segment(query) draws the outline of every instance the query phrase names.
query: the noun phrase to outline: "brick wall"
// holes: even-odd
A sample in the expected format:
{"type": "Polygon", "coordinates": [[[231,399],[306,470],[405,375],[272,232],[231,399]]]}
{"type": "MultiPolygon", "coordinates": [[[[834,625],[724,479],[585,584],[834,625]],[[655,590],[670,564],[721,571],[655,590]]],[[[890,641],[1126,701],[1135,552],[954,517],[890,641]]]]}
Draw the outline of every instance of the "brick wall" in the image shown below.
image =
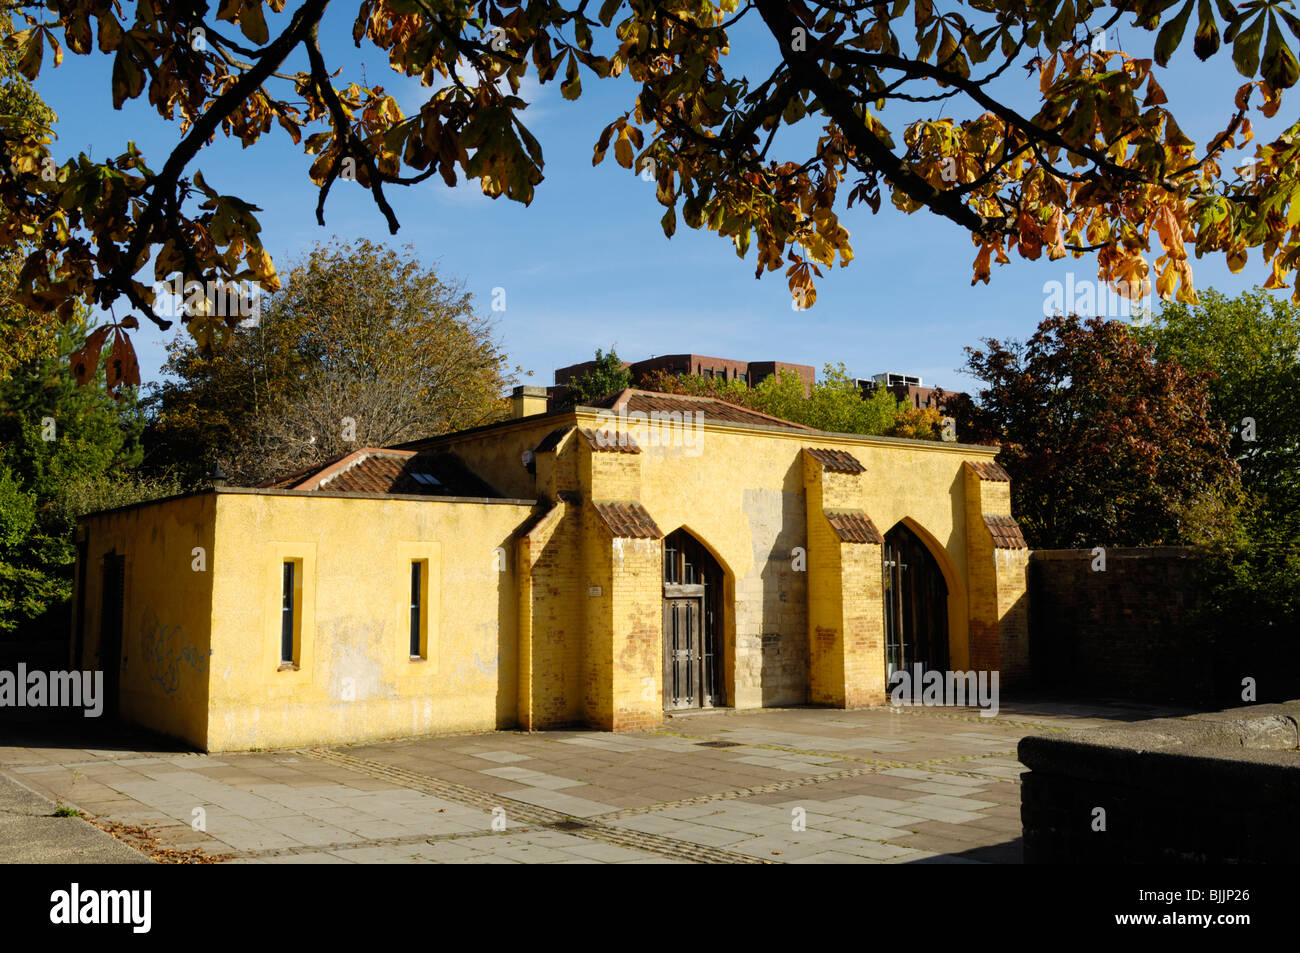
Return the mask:
{"type": "Polygon", "coordinates": [[[573,597],[584,582],[581,559],[579,515],[561,501],[538,524],[519,539],[520,591],[520,682],[519,717],[522,728],[537,729],[577,723],[583,720],[580,693],[582,657],[584,650],[584,604],[573,597]]]}
{"type": "Polygon", "coordinates": [[[1298,757],[1300,701],[1274,705],[1255,705],[1183,718],[1170,718],[1024,738],[1019,744],[1018,759],[1031,770],[1022,776],[1021,803],[1025,863],[1178,863],[1293,863],[1300,849],[1300,824],[1296,823],[1295,806],[1300,797],[1300,761],[1298,757]]]}
{"type": "Polygon", "coordinates": [[[1188,615],[1196,603],[1196,562],[1190,551],[1179,547],[1106,549],[1104,571],[1093,570],[1094,554],[1089,550],[1035,551],[1030,558],[1031,656],[1035,679],[1042,686],[1089,694],[1143,700],[1209,704],[1216,695],[1215,649],[1208,635],[1188,625],[1188,615]]]}
{"type": "Polygon", "coordinates": [[[992,536],[985,522],[986,517],[1007,517],[1011,515],[1009,481],[986,478],[969,464],[964,469],[965,493],[964,503],[967,529],[969,612],[969,666],[974,671],[998,671],[1002,690],[1023,685],[1030,677],[1027,592],[1028,550],[1007,548],[992,536]]]}

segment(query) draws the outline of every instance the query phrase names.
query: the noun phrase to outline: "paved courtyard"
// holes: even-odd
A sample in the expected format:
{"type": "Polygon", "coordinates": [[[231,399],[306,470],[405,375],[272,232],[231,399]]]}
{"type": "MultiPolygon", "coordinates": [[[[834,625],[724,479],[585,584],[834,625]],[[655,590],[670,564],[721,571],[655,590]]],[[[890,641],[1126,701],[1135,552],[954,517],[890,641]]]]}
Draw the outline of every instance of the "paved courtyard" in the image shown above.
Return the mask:
{"type": "Polygon", "coordinates": [[[1148,707],[1042,703],[1005,704],[996,718],[981,718],[974,709],[880,708],[849,711],[810,708],[678,715],[658,731],[614,734],[588,731],[492,732],[353,745],[211,755],[187,753],[158,738],[97,726],[90,740],[83,725],[44,726],[11,733],[0,747],[0,771],[50,800],[75,807],[127,842],[173,858],[192,852],[234,863],[793,863],[1020,862],[1018,740],[1027,733],[1085,728],[1178,712],[1148,707]]]}

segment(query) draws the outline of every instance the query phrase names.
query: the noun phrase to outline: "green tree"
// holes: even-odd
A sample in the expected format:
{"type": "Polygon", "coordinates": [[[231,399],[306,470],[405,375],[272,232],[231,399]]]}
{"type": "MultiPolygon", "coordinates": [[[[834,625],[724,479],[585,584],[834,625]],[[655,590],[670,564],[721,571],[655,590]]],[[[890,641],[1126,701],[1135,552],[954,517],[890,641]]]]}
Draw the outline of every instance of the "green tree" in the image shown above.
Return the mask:
{"type": "Polygon", "coordinates": [[[967,370],[984,385],[975,396],[948,396],[945,409],[957,420],[961,439],[1002,445],[998,460],[1011,476],[1013,509],[1032,547],[1061,548],[1172,543],[1180,541],[1180,514],[1200,496],[1206,486],[1237,479],[1237,468],[1228,453],[1228,434],[1211,412],[1206,376],[1186,371],[1174,361],[1156,361],[1152,348],[1140,342],[1126,323],[1074,316],[1046,318],[1026,343],[985,340],[985,350],[967,348],[967,370]]]}
{"type": "Polygon", "coordinates": [[[902,407],[884,387],[878,387],[865,396],[841,364],[823,367],[823,376],[808,388],[796,372],[785,368],[752,387],[736,379],[708,378],[698,375],[672,375],[661,372],[652,375],[645,383],[651,390],[711,397],[750,408],[775,417],[830,432],[876,435],[892,433],[897,427],[902,407]]]}
{"type": "Polygon", "coordinates": [[[1196,306],[1166,305],[1151,325],[1139,331],[1161,357],[1207,375],[1212,412],[1231,432],[1231,452],[1242,468],[1241,486],[1221,482],[1207,485],[1181,514],[1183,539],[1200,550],[1200,604],[1191,623],[1214,635],[1225,656],[1225,669],[1235,676],[1224,689],[1239,697],[1241,672],[1250,671],[1260,684],[1260,700],[1295,697],[1300,684],[1297,634],[1300,630],[1300,414],[1300,309],[1257,288],[1231,299],[1210,289],[1196,306]]]}
{"type": "MultiPolygon", "coordinates": [[[[73,532],[76,518],[86,512],[165,493],[169,488],[139,481],[130,469],[139,457],[138,438],[141,422],[132,390],[110,396],[104,371],[100,345],[93,346],[80,379],[68,358],[84,346],[87,335],[82,306],[69,297],[56,308],[33,310],[22,292],[20,273],[34,237],[17,225],[18,241],[0,243],[0,635],[66,633],[66,609],[72,588],[73,532]],[[89,382],[90,387],[76,387],[79,379],[89,382]]],[[[0,50],[0,138],[6,143],[48,144],[54,114],[18,73],[9,50],[0,50]]],[[[23,211],[0,206],[0,227],[22,223],[23,211]]],[[[96,333],[101,344],[112,330],[106,327],[96,333]]],[[[0,18],[0,30],[9,23],[6,16],[0,18]]],[[[12,157],[6,150],[6,175],[12,157]]]]}
{"type": "Polygon", "coordinates": [[[144,421],[131,388],[115,397],[108,392],[104,370],[100,367],[89,386],[79,386],[66,357],[84,342],[85,326],[77,325],[62,334],[55,355],[29,360],[14,368],[0,383],[0,633],[38,631],[57,635],[66,630],[66,606],[72,591],[72,569],[75,558],[73,534],[77,517],[87,512],[163,495],[176,489],[169,484],[137,479],[133,471],[142,456],[139,440],[144,421]]]}
{"type": "Polygon", "coordinates": [[[878,435],[888,432],[895,424],[898,408],[895,398],[884,388],[876,388],[868,396],[863,394],[842,364],[826,364],[820,379],[814,383],[805,397],[803,380],[792,371],[784,370],[763,380],[757,387],[759,409],[768,414],[830,432],[878,435]]]}
{"type": "Polygon", "coordinates": [[[485,424],[507,415],[504,395],[519,368],[511,368],[495,340],[491,323],[474,312],[472,296],[421,264],[413,252],[401,252],[363,240],[348,242],[317,246],[290,273],[281,291],[269,297],[255,317],[223,330],[224,346],[205,350],[180,334],[171,342],[162,384],[154,386],[146,402],[150,412],[147,466],[152,473],[173,473],[188,485],[200,484],[217,461],[236,482],[259,483],[366,446],[383,446],[485,424]]]}
{"type": "Polygon", "coordinates": [[[1231,432],[1231,453],[1241,466],[1243,488],[1267,509],[1270,519],[1288,519],[1300,512],[1300,308],[1257,288],[1231,299],[1210,288],[1196,305],[1167,303],[1151,325],[1137,332],[1154,346],[1157,359],[1175,361],[1189,370],[1209,374],[1209,393],[1212,412],[1231,432]]]}
{"type": "MultiPolygon", "coordinates": [[[[1094,255],[1099,277],[1138,298],[1152,283],[1161,296],[1193,302],[1191,255],[1221,254],[1232,268],[1245,267],[1249,248],[1264,248],[1270,289],[1290,284],[1300,263],[1300,138],[1294,123],[1234,161],[1254,136],[1251,119],[1273,119],[1300,75],[1293,39],[1300,26],[1287,1],[981,0],[962,6],[922,0],[848,4],[831,0],[615,0],[522,4],[515,0],[361,0],[345,7],[355,43],[374,45],[398,75],[420,79],[428,96],[408,115],[383,83],[370,84],[349,59],[347,77],[318,29],[331,0],[105,4],[102,0],[12,0],[17,29],[5,39],[28,80],[68,53],[98,60],[114,108],[141,97],[179,131],[174,149],[149,161],[131,142],[97,156],[53,155],[48,135],[1,129],[12,172],[0,179],[0,244],[34,236],[23,273],[25,301],[43,314],[76,297],[105,307],[121,297],[165,327],[149,301],[154,280],[255,280],[274,291],[276,271],[262,244],[254,197],[231,194],[194,167],[218,133],[252,147],[265,135],[286,135],[310,157],[321,223],[330,188],[342,177],[366,187],[392,233],[400,227],[390,192],[439,176],[448,186],[474,179],[485,194],[530,204],[543,177],[543,146],[525,124],[524,80],[559,84],[564,99],[580,99],[583,80],[628,78],[629,100],[600,132],[592,156],[655,180],[663,232],[672,236],[678,223],[719,233],[743,258],[753,247],[757,273],[782,269],[795,302],[812,305],[819,268],[848,263],[854,255],[842,214],[855,203],[934,213],[972,236],[974,281],[988,281],[994,261],[1094,255]],[[1229,61],[1244,81],[1188,108],[1218,120],[1201,148],[1184,133],[1161,85],[1172,56],[1186,41],[1200,60],[1229,61]],[[727,51],[752,29],[768,38],[752,79],[727,51]],[[918,101],[935,105],[930,115],[916,119],[918,101]]],[[[198,313],[186,321],[198,341],[210,340],[218,322],[198,313]]]]}
{"type": "Polygon", "coordinates": [[[603,353],[599,348],[595,353],[594,366],[568,382],[563,403],[567,406],[580,406],[603,397],[618,393],[632,385],[632,377],[630,371],[618,357],[615,351],[612,347],[608,353],[603,353]]]}
{"type": "Polygon", "coordinates": [[[652,372],[637,383],[645,389],[659,392],[708,397],[760,410],[758,391],[739,378],[722,376],[706,377],[701,374],[677,374],[660,369],[652,372]]]}

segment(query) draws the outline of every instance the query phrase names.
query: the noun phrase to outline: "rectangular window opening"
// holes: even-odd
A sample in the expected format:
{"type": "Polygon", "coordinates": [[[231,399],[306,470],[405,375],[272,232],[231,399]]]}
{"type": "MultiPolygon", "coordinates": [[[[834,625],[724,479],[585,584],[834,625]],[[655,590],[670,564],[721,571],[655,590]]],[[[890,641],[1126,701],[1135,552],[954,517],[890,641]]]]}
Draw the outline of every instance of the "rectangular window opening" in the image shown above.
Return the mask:
{"type": "Polygon", "coordinates": [[[426,597],[427,587],[427,560],[413,560],[411,564],[409,618],[409,655],[412,660],[427,658],[427,601],[426,597]]]}
{"type": "Polygon", "coordinates": [[[299,660],[302,607],[302,560],[284,560],[282,570],[281,654],[281,667],[297,667],[299,660]]]}

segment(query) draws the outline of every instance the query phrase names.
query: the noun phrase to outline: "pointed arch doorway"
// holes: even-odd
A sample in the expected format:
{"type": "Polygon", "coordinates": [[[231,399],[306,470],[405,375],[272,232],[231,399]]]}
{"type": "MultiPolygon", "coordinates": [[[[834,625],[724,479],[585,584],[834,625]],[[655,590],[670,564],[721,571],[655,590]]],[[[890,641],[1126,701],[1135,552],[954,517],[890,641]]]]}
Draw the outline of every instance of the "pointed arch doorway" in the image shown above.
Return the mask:
{"type": "Polygon", "coordinates": [[[883,562],[886,644],[886,679],[899,670],[905,670],[910,674],[918,663],[925,670],[947,671],[949,663],[948,626],[948,588],[940,566],[923,540],[904,523],[900,522],[886,534],[882,555],[883,562]]]}
{"type": "Polygon", "coordinates": [[[664,538],[663,607],[663,704],[666,711],[717,707],[723,704],[722,681],[722,627],[721,602],[723,571],[707,549],[686,530],[680,529],[664,538]]]}

